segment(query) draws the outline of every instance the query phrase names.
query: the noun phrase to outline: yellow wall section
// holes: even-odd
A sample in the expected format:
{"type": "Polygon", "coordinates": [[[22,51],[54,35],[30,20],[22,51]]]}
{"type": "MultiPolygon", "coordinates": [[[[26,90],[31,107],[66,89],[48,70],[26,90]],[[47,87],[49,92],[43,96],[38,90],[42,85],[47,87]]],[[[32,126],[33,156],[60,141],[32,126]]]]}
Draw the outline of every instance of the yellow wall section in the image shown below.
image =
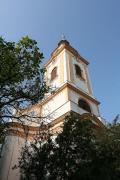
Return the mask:
{"type": "Polygon", "coordinates": [[[92,91],[90,86],[88,74],[86,68],[84,64],[84,69],[85,71],[87,84],[88,90],[90,95],[92,95],[92,91]]]}
{"type": "Polygon", "coordinates": [[[64,81],[64,53],[62,53],[60,57],[60,74],[58,74],[60,77],[60,83],[61,85],[64,81]]]}
{"type": "Polygon", "coordinates": [[[69,66],[69,70],[70,78],[70,82],[74,83],[74,79],[73,68],[72,59],[72,55],[68,52],[69,66]]]}

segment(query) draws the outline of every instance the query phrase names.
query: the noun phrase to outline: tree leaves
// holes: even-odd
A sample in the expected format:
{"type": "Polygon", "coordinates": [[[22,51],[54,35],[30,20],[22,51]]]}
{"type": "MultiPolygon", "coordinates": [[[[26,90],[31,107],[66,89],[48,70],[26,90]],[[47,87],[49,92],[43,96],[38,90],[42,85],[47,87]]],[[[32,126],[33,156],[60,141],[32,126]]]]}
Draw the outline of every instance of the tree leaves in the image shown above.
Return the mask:
{"type": "MultiPolygon", "coordinates": [[[[27,36],[21,39],[18,43],[5,41],[1,36],[0,39],[0,142],[3,142],[4,137],[6,132],[5,127],[6,129],[6,122],[7,122],[16,118],[18,122],[23,118],[22,114],[15,116],[15,112],[17,113],[19,109],[23,109],[28,107],[30,105],[34,104],[38,102],[43,98],[45,93],[48,92],[48,88],[44,79],[44,73],[45,71],[43,67],[41,67],[41,63],[43,58],[43,53],[41,53],[36,41],[31,39],[27,36]]],[[[25,113],[24,115],[24,120],[25,118],[25,113]]],[[[30,121],[30,116],[29,119],[30,121]]]]}
{"type": "Polygon", "coordinates": [[[97,130],[93,128],[93,125],[91,119],[87,118],[80,117],[72,113],[71,115],[66,117],[63,128],[62,132],[58,134],[57,138],[53,142],[52,137],[43,143],[38,140],[36,148],[36,144],[32,145],[33,152],[30,155],[29,152],[31,146],[24,151],[26,156],[22,156],[20,165],[21,169],[21,173],[26,180],[28,179],[28,168],[29,170],[29,178],[34,177],[35,180],[40,178],[44,180],[46,179],[51,180],[55,179],[56,180],[89,180],[119,180],[120,174],[120,125],[118,124],[114,125],[110,125],[104,128],[102,127],[97,133],[97,130]]]}
{"type": "Polygon", "coordinates": [[[41,62],[43,58],[43,53],[41,53],[36,41],[31,39],[27,36],[21,39],[18,43],[5,41],[1,36],[0,39],[0,118],[3,120],[6,115],[6,121],[8,115],[12,117],[12,113],[10,109],[14,109],[16,103],[19,102],[19,106],[22,107],[27,104],[33,104],[37,102],[43,98],[44,94],[48,91],[48,87],[47,87],[43,77],[44,77],[44,70],[40,65],[41,62]]]}

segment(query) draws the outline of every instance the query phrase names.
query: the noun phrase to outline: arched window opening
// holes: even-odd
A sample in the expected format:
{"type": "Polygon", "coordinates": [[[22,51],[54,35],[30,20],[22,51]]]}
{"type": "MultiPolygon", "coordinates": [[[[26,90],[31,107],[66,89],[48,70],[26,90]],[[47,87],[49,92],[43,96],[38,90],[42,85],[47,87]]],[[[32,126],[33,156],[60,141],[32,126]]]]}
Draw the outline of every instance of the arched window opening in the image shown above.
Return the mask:
{"type": "Polygon", "coordinates": [[[52,70],[51,75],[51,80],[54,80],[57,76],[57,67],[56,67],[52,70]]]}
{"type": "Polygon", "coordinates": [[[75,67],[76,75],[82,78],[82,71],[80,67],[76,64],[75,63],[75,67]]]}
{"type": "Polygon", "coordinates": [[[85,100],[81,99],[79,99],[78,103],[79,107],[91,113],[91,110],[89,105],[85,100]]]}

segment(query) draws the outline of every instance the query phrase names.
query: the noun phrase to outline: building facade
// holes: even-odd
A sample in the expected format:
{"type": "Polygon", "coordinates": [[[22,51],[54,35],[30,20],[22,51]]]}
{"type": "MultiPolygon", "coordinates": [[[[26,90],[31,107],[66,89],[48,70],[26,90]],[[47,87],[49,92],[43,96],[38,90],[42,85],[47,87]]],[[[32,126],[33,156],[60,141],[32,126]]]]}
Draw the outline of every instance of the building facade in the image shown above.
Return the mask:
{"type": "Polygon", "coordinates": [[[80,55],[70,44],[67,40],[61,40],[58,44],[57,48],[53,51],[49,60],[45,65],[46,71],[45,76],[47,84],[51,87],[49,93],[47,93],[42,101],[26,109],[20,111],[19,113],[26,114],[26,113],[35,116],[42,117],[41,120],[39,118],[34,121],[30,121],[27,119],[23,119],[24,125],[24,129],[22,123],[15,121],[10,123],[10,131],[8,136],[7,136],[5,144],[3,148],[1,160],[1,165],[0,180],[20,180],[20,174],[19,169],[12,169],[17,164],[21,149],[25,143],[27,137],[28,141],[32,141],[35,135],[39,132],[40,128],[40,121],[44,121],[47,124],[52,124],[51,128],[54,133],[58,132],[60,127],[63,123],[65,116],[71,111],[76,113],[80,115],[85,115],[93,117],[95,124],[99,126],[103,126],[102,119],[99,112],[99,101],[94,97],[88,69],[89,62],[80,55]],[[27,136],[24,131],[26,128],[27,132],[27,136]]]}

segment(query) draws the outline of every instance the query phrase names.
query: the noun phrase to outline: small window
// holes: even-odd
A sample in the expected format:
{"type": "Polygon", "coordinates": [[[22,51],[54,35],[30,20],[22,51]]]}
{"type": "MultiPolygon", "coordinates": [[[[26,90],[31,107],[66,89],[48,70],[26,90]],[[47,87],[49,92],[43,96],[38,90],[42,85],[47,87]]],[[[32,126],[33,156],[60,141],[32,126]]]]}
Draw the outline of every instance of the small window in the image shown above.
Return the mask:
{"type": "Polygon", "coordinates": [[[54,80],[57,76],[57,67],[56,67],[52,70],[51,75],[51,80],[54,80]]]}
{"type": "Polygon", "coordinates": [[[79,107],[91,113],[91,110],[89,105],[85,100],[81,99],[78,101],[78,103],[79,107]]]}
{"type": "Polygon", "coordinates": [[[82,78],[82,71],[80,67],[76,64],[75,63],[75,67],[76,75],[82,78]]]}

